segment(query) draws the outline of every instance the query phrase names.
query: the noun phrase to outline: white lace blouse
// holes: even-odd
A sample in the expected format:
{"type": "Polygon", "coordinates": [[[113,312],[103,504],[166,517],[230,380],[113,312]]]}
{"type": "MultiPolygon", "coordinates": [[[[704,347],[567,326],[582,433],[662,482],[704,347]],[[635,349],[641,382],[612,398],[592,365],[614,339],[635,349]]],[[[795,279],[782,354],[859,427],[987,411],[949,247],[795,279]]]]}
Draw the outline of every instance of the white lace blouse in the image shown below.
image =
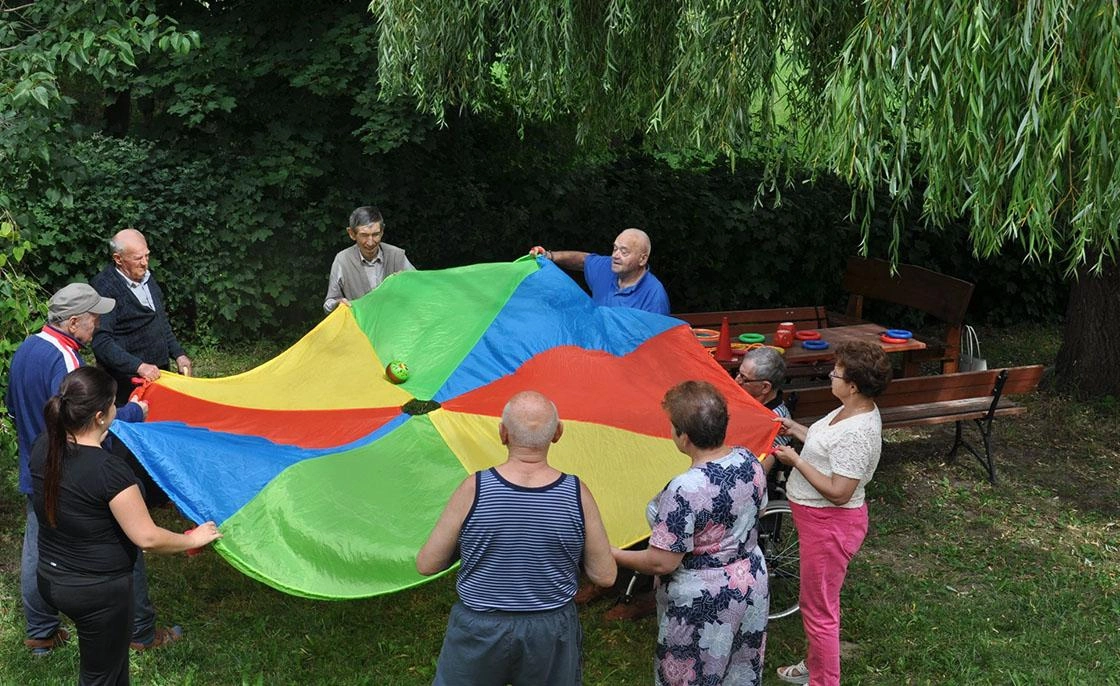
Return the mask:
{"type": "MultiPolygon", "coordinates": [[[[830,424],[842,408],[838,408],[813,424],[808,430],[800,456],[824,475],[829,476],[835,474],[860,480],[848,503],[840,507],[857,508],[863,505],[865,497],[865,485],[871,480],[880,459],[882,444],[882,420],[877,406],[873,410],[830,424]]],[[[811,507],[836,507],[812,486],[796,468],[791,474],[786,487],[787,496],[792,502],[811,507]]]]}

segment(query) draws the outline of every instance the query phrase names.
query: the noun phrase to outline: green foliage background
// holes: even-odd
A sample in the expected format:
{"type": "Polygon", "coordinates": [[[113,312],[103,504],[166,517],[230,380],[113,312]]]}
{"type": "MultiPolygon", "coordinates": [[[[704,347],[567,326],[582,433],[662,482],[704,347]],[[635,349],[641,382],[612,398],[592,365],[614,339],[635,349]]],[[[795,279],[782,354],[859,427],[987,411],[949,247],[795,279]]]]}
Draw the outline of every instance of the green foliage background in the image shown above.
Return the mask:
{"type": "MultiPolygon", "coordinates": [[[[575,165],[552,149],[462,120],[453,129],[435,132],[421,145],[409,145],[378,155],[363,188],[312,184],[294,193],[278,171],[270,184],[258,160],[215,156],[161,147],[150,141],[97,136],[77,142],[72,151],[78,170],[64,200],[44,193],[25,205],[22,224],[34,247],[27,260],[30,271],[49,291],[70,280],[91,277],[107,260],[106,238],[117,228],[130,224],[147,232],[154,253],[153,269],[167,286],[170,309],[186,340],[214,342],[254,338],[289,338],[317,321],[332,253],[348,245],[343,226],[350,207],[364,201],[379,203],[386,217],[388,241],[405,247],[420,269],[513,259],[533,245],[606,251],[619,228],[632,225],[647,228],[655,239],[654,268],[667,285],[676,311],[822,303],[837,308],[844,306],[840,279],[846,257],[858,250],[859,228],[846,218],[848,189],[832,179],[792,187],[783,193],[781,207],[755,206],[752,196],[760,177],[745,167],[686,170],[637,154],[597,166],[575,165]]],[[[973,319],[990,323],[1052,319],[1062,308],[1064,294],[1059,269],[1027,263],[1014,254],[980,262],[971,256],[964,226],[936,233],[916,223],[901,259],[977,282],[973,319]]],[[[872,255],[890,239],[885,220],[872,238],[872,255]]]]}
{"type": "MultiPolygon", "coordinates": [[[[376,81],[379,35],[365,4],[335,0],[309,13],[301,2],[113,3],[107,18],[37,8],[40,34],[26,39],[21,51],[47,62],[22,98],[0,99],[0,111],[38,116],[34,154],[21,150],[0,126],[0,149],[11,163],[0,168],[0,200],[32,246],[21,271],[48,292],[69,281],[90,278],[108,260],[106,238],[128,224],[147,233],[176,328],[189,346],[257,338],[290,340],[318,321],[331,256],[349,243],[343,227],[350,210],[360,204],[379,204],[387,219],[387,241],[405,247],[416,266],[426,269],[516,258],[532,245],[604,251],[621,227],[645,227],[654,239],[653,267],[668,287],[675,311],[820,303],[841,308],[844,297],[839,285],[845,258],[861,249],[861,230],[849,219],[851,188],[834,178],[797,179],[756,201],[757,189],[769,183],[759,167],[663,151],[639,138],[576,148],[576,123],[561,116],[535,126],[506,113],[499,101],[482,116],[447,110],[442,127],[404,101],[381,99],[376,81]],[[72,48],[44,55],[38,40],[48,36],[72,48]],[[38,102],[35,87],[56,98],[38,102]]],[[[976,260],[965,225],[928,230],[914,211],[899,258],[977,282],[972,319],[992,323],[1055,319],[1064,307],[1066,289],[1056,268],[1023,261],[1022,251],[1010,246],[997,258],[976,260]]],[[[897,214],[874,213],[867,248],[874,257],[888,254],[897,214]]]]}

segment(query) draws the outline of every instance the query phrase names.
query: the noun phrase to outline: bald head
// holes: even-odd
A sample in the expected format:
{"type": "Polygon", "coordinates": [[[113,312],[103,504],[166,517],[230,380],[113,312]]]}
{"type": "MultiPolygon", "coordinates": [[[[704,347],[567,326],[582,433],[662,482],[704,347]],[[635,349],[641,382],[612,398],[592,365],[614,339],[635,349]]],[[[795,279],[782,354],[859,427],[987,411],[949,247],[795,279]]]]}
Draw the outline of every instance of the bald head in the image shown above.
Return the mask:
{"type": "Polygon", "coordinates": [[[651,242],[647,233],[640,229],[634,228],[627,228],[621,232],[616,239],[616,244],[625,241],[638,251],[643,253],[648,257],[651,252],[651,242]]]}
{"type": "Polygon", "coordinates": [[[611,259],[611,269],[619,278],[621,283],[631,280],[636,281],[645,271],[651,251],[651,244],[648,235],[642,230],[635,228],[627,228],[618,235],[613,245],[611,259]]]}
{"type": "Polygon", "coordinates": [[[547,448],[550,443],[559,438],[560,425],[556,406],[546,397],[537,391],[523,391],[510,398],[503,411],[501,421],[501,430],[505,443],[512,447],[519,447],[537,449],[547,448]]]}
{"type": "Polygon", "coordinates": [[[125,251],[140,249],[147,250],[147,243],[145,237],[140,231],[132,228],[126,228],[115,234],[110,240],[111,253],[115,255],[125,251]]]}
{"type": "Polygon", "coordinates": [[[130,279],[137,282],[141,281],[148,269],[149,249],[145,238],[141,232],[132,228],[126,228],[115,234],[110,240],[110,246],[112,258],[118,269],[130,279]]]}

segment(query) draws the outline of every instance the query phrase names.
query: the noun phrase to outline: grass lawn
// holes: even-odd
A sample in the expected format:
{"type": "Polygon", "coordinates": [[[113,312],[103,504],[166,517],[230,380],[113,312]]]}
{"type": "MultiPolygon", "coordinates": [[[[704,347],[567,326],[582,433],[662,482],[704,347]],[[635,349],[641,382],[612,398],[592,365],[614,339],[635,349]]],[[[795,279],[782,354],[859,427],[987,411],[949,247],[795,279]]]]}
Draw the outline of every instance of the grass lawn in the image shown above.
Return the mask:
{"type": "MultiPolygon", "coordinates": [[[[844,684],[1120,684],[1120,411],[1115,402],[1075,403],[1043,392],[1028,400],[1026,417],[998,422],[994,436],[999,485],[989,486],[980,467],[967,455],[948,465],[943,460],[952,438],[952,426],[917,432],[888,432],[882,462],[869,490],[871,532],[852,565],[843,598],[844,684]]],[[[210,550],[196,557],[149,555],[150,588],[162,621],[182,624],[186,639],[175,646],[132,657],[132,679],[139,684],[430,684],[454,590],[452,578],[443,578],[418,589],[364,601],[326,602],[289,597],[242,576],[210,550]]],[[[23,622],[17,581],[24,504],[16,489],[15,455],[5,462],[0,515],[0,684],[73,684],[77,670],[77,648],[65,648],[46,658],[34,659],[22,648],[23,622]]],[[[584,608],[586,684],[650,684],[655,620],[609,624],[601,618],[611,602],[603,600],[584,608]]],[[[1051,362],[1056,351],[1056,329],[980,331],[990,366],[1051,362]]],[[[772,623],[768,639],[766,684],[778,684],[773,668],[802,658],[804,648],[799,615],[772,623]]],[[[213,376],[239,372],[277,352],[260,346],[235,353],[196,355],[199,372],[213,376]]],[[[156,518],[172,529],[186,526],[169,511],[159,510],[156,518]]]]}

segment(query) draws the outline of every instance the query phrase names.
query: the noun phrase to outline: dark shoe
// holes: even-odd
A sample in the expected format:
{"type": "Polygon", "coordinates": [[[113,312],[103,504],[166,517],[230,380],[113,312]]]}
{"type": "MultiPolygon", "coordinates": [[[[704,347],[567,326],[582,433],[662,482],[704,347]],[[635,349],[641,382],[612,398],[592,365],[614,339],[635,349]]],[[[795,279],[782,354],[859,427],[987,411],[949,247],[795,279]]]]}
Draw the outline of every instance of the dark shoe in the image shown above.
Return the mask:
{"type": "Polygon", "coordinates": [[[32,655],[39,656],[44,656],[49,654],[56,648],[61,646],[67,642],[70,636],[67,630],[62,628],[57,628],[49,637],[41,639],[24,639],[25,646],[31,650],[32,655]]]}
{"type": "Polygon", "coordinates": [[[635,595],[629,603],[620,603],[608,610],[604,617],[607,621],[636,620],[655,614],[657,609],[655,592],[652,591],[635,595]]]}
{"type": "Polygon", "coordinates": [[[134,651],[141,652],[158,648],[179,640],[183,637],[183,632],[180,626],[176,625],[171,627],[156,627],[154,638],[149,643],[133,642],[130,643],[130,648],[134,651]]]}
{"type": "Polygon", "coordinates": [[[574,598],[574,602],[578,605],[585,605],[614,593],[614,587],[600,587],[590,583],[585,583],[580,586],[574,598]]]}

